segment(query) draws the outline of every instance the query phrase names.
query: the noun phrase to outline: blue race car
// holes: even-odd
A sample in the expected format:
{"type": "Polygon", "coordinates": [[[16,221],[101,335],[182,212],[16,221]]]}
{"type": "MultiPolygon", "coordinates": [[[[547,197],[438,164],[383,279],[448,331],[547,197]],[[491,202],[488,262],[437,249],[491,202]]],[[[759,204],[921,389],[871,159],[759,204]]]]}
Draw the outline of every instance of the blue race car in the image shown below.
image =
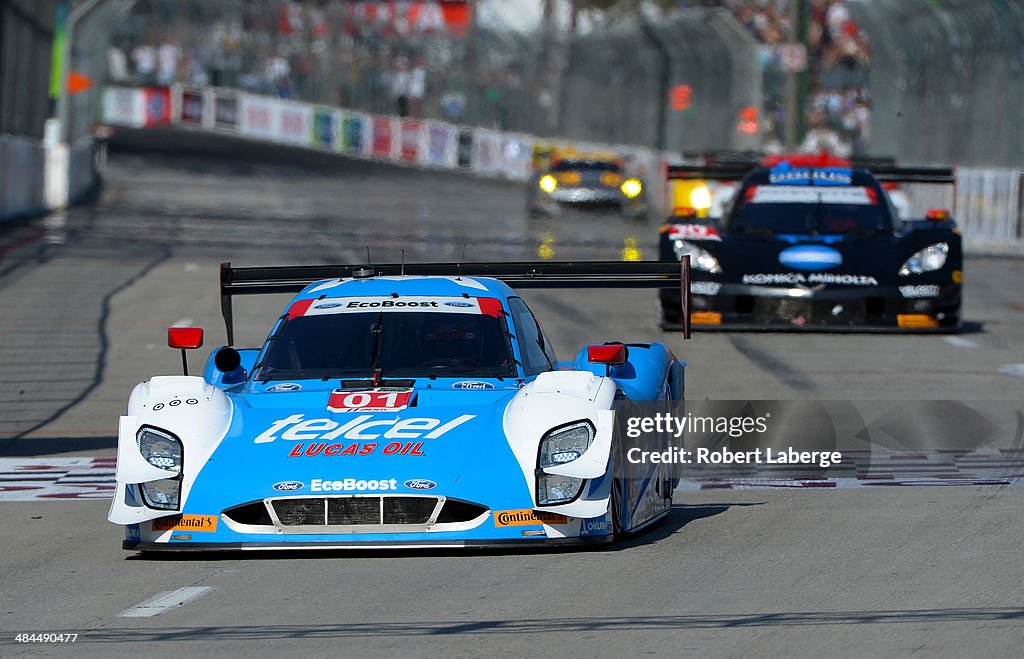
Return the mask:
{"type": "MultiPolygon", "coordinates": [[[[126,527],[124,548],[143,551],[241,549],[526,545],[606,542],[667,517],[678,478],[670,464],[632,464],[624,455],[637,444],[617,430],[616,417],[652,403],[672,406],[683,397],[684,366],[665,345],[616,342],[585,347],[568,363],[559,363],[538,321],[506,280],[528,287],[680,287],[688,291],[686,263],[587,263],[522,263],[236,268],[223,264],[220,288],[229,344],[211,353],[202,377],[188,377],[184,349],[201,347],[201,328],[171,328],[168,343],[182,352],[186,375],[154,377],[136,386],[119,424],[117,485],[108,520],[126,527]],[[262,348],[233,349],[232,296],[299,291],[270,331],[262,348]]],[[[664,440],[651,436],[645,449],[665,450],[664,440]]]]}

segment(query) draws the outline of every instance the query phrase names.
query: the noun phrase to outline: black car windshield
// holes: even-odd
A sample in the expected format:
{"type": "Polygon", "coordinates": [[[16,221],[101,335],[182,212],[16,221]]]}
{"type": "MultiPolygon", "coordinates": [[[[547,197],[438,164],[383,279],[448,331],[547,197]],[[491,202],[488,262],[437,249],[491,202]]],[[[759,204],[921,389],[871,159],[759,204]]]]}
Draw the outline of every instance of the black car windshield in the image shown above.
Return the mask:
{"type": "Polygon", "coordinates": [[[734,232],[784,234],[871,234],[892,229],[884,206],[878,202],[878,193],[870,187],[842,186],[786,186],[752,185],[742,191],[729,219],[729,230],[734,232]]]}
{"type": "Polygon", "coordinates": [[[516,363],[512,354],[504,319],[492,315],[408,311],[398,312],[335,313],[295,317],[282,322],[266,346],[261,364],[254,374],[256,380],[350,377],[369,377],[378,371],[382,377],[445,377],[449,376],[506,377],[516,376],[516,363]]]}
{"type": "Polygon", "coordinates": [[[559,172],[581,170],[621,172],[621,167],[617,164],[611,161],[589,160],[561,160],[552,167],[552,171],[559,172]]]}

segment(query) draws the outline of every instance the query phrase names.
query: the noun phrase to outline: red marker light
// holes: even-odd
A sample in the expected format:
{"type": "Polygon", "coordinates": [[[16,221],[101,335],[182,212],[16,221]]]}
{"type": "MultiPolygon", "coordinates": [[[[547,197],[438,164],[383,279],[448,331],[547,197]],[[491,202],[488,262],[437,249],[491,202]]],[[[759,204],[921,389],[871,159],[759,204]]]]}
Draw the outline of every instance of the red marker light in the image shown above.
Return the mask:
{"type": "Polygon", "coordinates": [[[620,366],[626,362],[628,355],[627,347],[624,344],[619,343],[615,344],[595,345],[588,346],[588,360],[592,363],[605,364],[611,366],[620,366]]]}
{"type": "Polygon", "coordinates": [[[188,376],[188,366],[186,354],[186,350],[200,348],[203,343],[203,329],[195,327],[173,327],[168,329],[168,345],[169,347],[181,350],[183,371],[184,375],[188,376]]]}
{"type": "Polygon", "coordinates": [[[943,209],[929,209],[926,213],[926,219],[933,221],[944,221],[950,219],[950,211],[943,209]]]}
{"type": "Polygon", "coordinates": [[[197,349],[203,345],[203,329],[195,327],[173,327],[168,329],[168,346],[177,349],[197,349]]]}

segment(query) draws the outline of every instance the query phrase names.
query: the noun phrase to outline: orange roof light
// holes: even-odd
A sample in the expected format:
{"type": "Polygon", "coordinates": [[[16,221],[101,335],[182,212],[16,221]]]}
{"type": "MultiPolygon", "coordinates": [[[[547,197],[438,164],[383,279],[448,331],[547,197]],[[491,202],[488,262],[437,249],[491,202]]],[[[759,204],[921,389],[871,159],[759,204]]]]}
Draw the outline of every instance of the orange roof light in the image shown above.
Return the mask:
{"type": "Polygon", "coordinates": [[[950,212],[945,209],[929,209],[926,213],[926,219],[933,221],[944,221],[950,219],[950,212]]]}

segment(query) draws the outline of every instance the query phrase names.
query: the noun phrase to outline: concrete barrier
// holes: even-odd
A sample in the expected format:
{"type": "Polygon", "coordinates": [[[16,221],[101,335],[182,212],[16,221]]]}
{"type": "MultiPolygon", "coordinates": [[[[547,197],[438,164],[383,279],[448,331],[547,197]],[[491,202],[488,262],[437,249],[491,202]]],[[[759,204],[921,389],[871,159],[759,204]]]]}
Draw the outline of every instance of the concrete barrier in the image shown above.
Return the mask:
{"type": "Polygon", "coordinates": [[[0,193],[0,219],[7,219],[46,212],[47,208],[44,198],[45,149],[41,143],[24,138],[9,136],[0,136],[0,193]]]}

